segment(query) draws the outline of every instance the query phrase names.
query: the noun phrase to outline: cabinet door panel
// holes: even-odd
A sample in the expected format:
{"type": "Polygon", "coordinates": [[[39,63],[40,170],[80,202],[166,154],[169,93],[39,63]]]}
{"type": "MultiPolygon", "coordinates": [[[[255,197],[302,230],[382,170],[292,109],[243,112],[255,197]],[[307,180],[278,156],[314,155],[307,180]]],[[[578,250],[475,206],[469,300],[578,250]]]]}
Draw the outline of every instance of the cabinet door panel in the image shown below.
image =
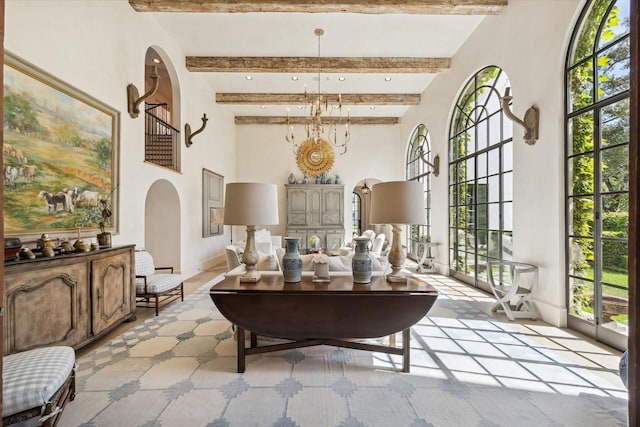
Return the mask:
{"type": "Polygon", "coordinates": [[[343,224],[343,190],[333,189],[323,190],[323,207],[322,224],[326,226],[341,225],[343,224]]]}
{"type": "Polygon", "coordinates": [[[92,324],[94,334],[98,333],[119,321],[130,312],[131,296],[131,253],[127,252],[118,255],[92,261],[92,291],[94,295],[93,315],[92,324]]]}
{"type": "Polygon", "coordinates": [[[302,226],[307,225],[307,194],[306,190],[300,189],[289,189],[287,194],[288,200],[288,211],[287,215],[288,225],[300,225],[302,226]]]}
{"type": "Polygon", "coordinates": [[[321,224],[322,209],[321,190],[317,189],[309,190],[308,194],[309,200],[309,226],[320,226],[321,224]]]}
{"type": "Polygon", "coordinates": [[[27,272],[11,273],[5,274],[5,304],[7,316],[4,323],[4,354],[14,353],[48,345],[73,345],[88,338],[89,298],[87,286],[88,276],[88,263],[77,263],[77,264],[32,270],[27,272]]]}

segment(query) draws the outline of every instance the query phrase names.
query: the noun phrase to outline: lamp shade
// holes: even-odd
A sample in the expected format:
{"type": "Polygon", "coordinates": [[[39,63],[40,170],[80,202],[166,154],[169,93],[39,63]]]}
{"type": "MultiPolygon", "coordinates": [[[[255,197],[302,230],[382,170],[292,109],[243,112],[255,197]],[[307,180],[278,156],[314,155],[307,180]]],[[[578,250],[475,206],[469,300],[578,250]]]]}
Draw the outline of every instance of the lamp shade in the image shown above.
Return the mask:
{"type": "Polygon", "coordinates": [[[275,184],[257,183],[226,183],[224,215],[224,224],[229,225],[271,225],[279,223],[277,186],[275,184]]]}
{"type": "Polygon", "coordinates": [[[393,181],[380,183],[373,185],[371,192],[370,224],[425,224],[425,218],[424,191],[423,183],[415,181],[393,181]]]}

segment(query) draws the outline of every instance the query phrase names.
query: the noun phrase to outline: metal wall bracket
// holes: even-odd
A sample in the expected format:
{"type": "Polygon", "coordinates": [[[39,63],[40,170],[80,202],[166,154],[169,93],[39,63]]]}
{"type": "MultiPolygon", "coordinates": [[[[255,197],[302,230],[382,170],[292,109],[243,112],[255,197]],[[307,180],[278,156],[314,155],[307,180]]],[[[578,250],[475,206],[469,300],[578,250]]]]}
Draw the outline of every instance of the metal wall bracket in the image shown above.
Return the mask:
{"type": "Polygon", "coordinates": [[[205,129],[208,119],[206,116],[206,112],[201,119],[202,121],[202,125],[199,129],[192,133],[191,128],[191,127],[187,122],[185,125],[185,143],[186,147],[190,147],[192,145],[193,141],[193,137],[194,137],[200,133],[205,129]]]}
{"type": "Polygon", "coordinates": [[[140,112],[139,107],[140,104],[155,93],[159,85],[159,80],[160,78],[157,71],[157,66],[153,66],[152,72],[150,76],[153,81],[153,86],[148,92],[144,94],[140,97],[137,87],[132,83],[127,86],[127,92],[128,112],[131,118],[137,118],[140,112]]]}
{"type": "Polygon", "coordinates": [[[535,106],[530,107],[526,112],[523,120],[520,119],[513,114],[509,105],[513,97],[510,94],[510,87],[505,88],[505,95],[501,98],[502,107],[505,114],[508,118],[522,126],[525,129],[524,140],[528,145],[533,145],[538,141],[539,127],[539,109],[535,106]]]}
{"type": "Polygon", "coordinates": [[[433,162],[429,162],[426,158],[426,154],[422,146],[420,146],[419,149],[418,154],[424,163],[425,163],[430,166],[431,166],[434,176],[438,177],[439,173],[439,164],[440,162],[439,155],[436,155],[433,160],[433,162]]]}

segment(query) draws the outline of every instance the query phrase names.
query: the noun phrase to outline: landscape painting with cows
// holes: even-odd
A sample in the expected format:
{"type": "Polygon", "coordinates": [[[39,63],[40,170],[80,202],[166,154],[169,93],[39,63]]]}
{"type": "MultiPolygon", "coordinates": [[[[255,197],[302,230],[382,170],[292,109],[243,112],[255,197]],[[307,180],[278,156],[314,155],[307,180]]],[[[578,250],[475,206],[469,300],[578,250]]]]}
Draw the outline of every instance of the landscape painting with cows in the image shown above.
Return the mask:
{"type": "Polygon", "coordinates": [[[4,230],[6,235],[69,232],[77,229],[97,231],[102,217],[103,200],[113,213],[108,229],[117,230],[117,168],[119,112],[59,80],[40,69],[7,53],[4,67],[4,127],[3,132],[4,230]]]}

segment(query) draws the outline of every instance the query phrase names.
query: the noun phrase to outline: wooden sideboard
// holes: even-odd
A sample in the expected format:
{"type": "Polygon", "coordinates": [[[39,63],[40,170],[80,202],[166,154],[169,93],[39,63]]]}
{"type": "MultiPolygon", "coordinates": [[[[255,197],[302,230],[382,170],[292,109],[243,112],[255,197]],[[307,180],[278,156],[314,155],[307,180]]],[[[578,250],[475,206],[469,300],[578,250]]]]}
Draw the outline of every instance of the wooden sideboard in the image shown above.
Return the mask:
{"type": "Polygon", "coordinates": [[[4,342],[3,354],[9,354],[49,345],[68,345],[77,349],[91,342],[122,322],[135,317],[135,289],[134,244],[89,252],[5,263],[4,268],[5,287],[4,300],[5,311],[3,328],[4,342]]]}
{"type": "Polygon", "coordinates": [[[320,238],[322,248],[337,249],[342,246],[344,239],[344,186],[333,184],[287,184],[287,236],[300,238],[300,249],[304,250],[309,248],[309,239],[313,234],[320,238]]]}

